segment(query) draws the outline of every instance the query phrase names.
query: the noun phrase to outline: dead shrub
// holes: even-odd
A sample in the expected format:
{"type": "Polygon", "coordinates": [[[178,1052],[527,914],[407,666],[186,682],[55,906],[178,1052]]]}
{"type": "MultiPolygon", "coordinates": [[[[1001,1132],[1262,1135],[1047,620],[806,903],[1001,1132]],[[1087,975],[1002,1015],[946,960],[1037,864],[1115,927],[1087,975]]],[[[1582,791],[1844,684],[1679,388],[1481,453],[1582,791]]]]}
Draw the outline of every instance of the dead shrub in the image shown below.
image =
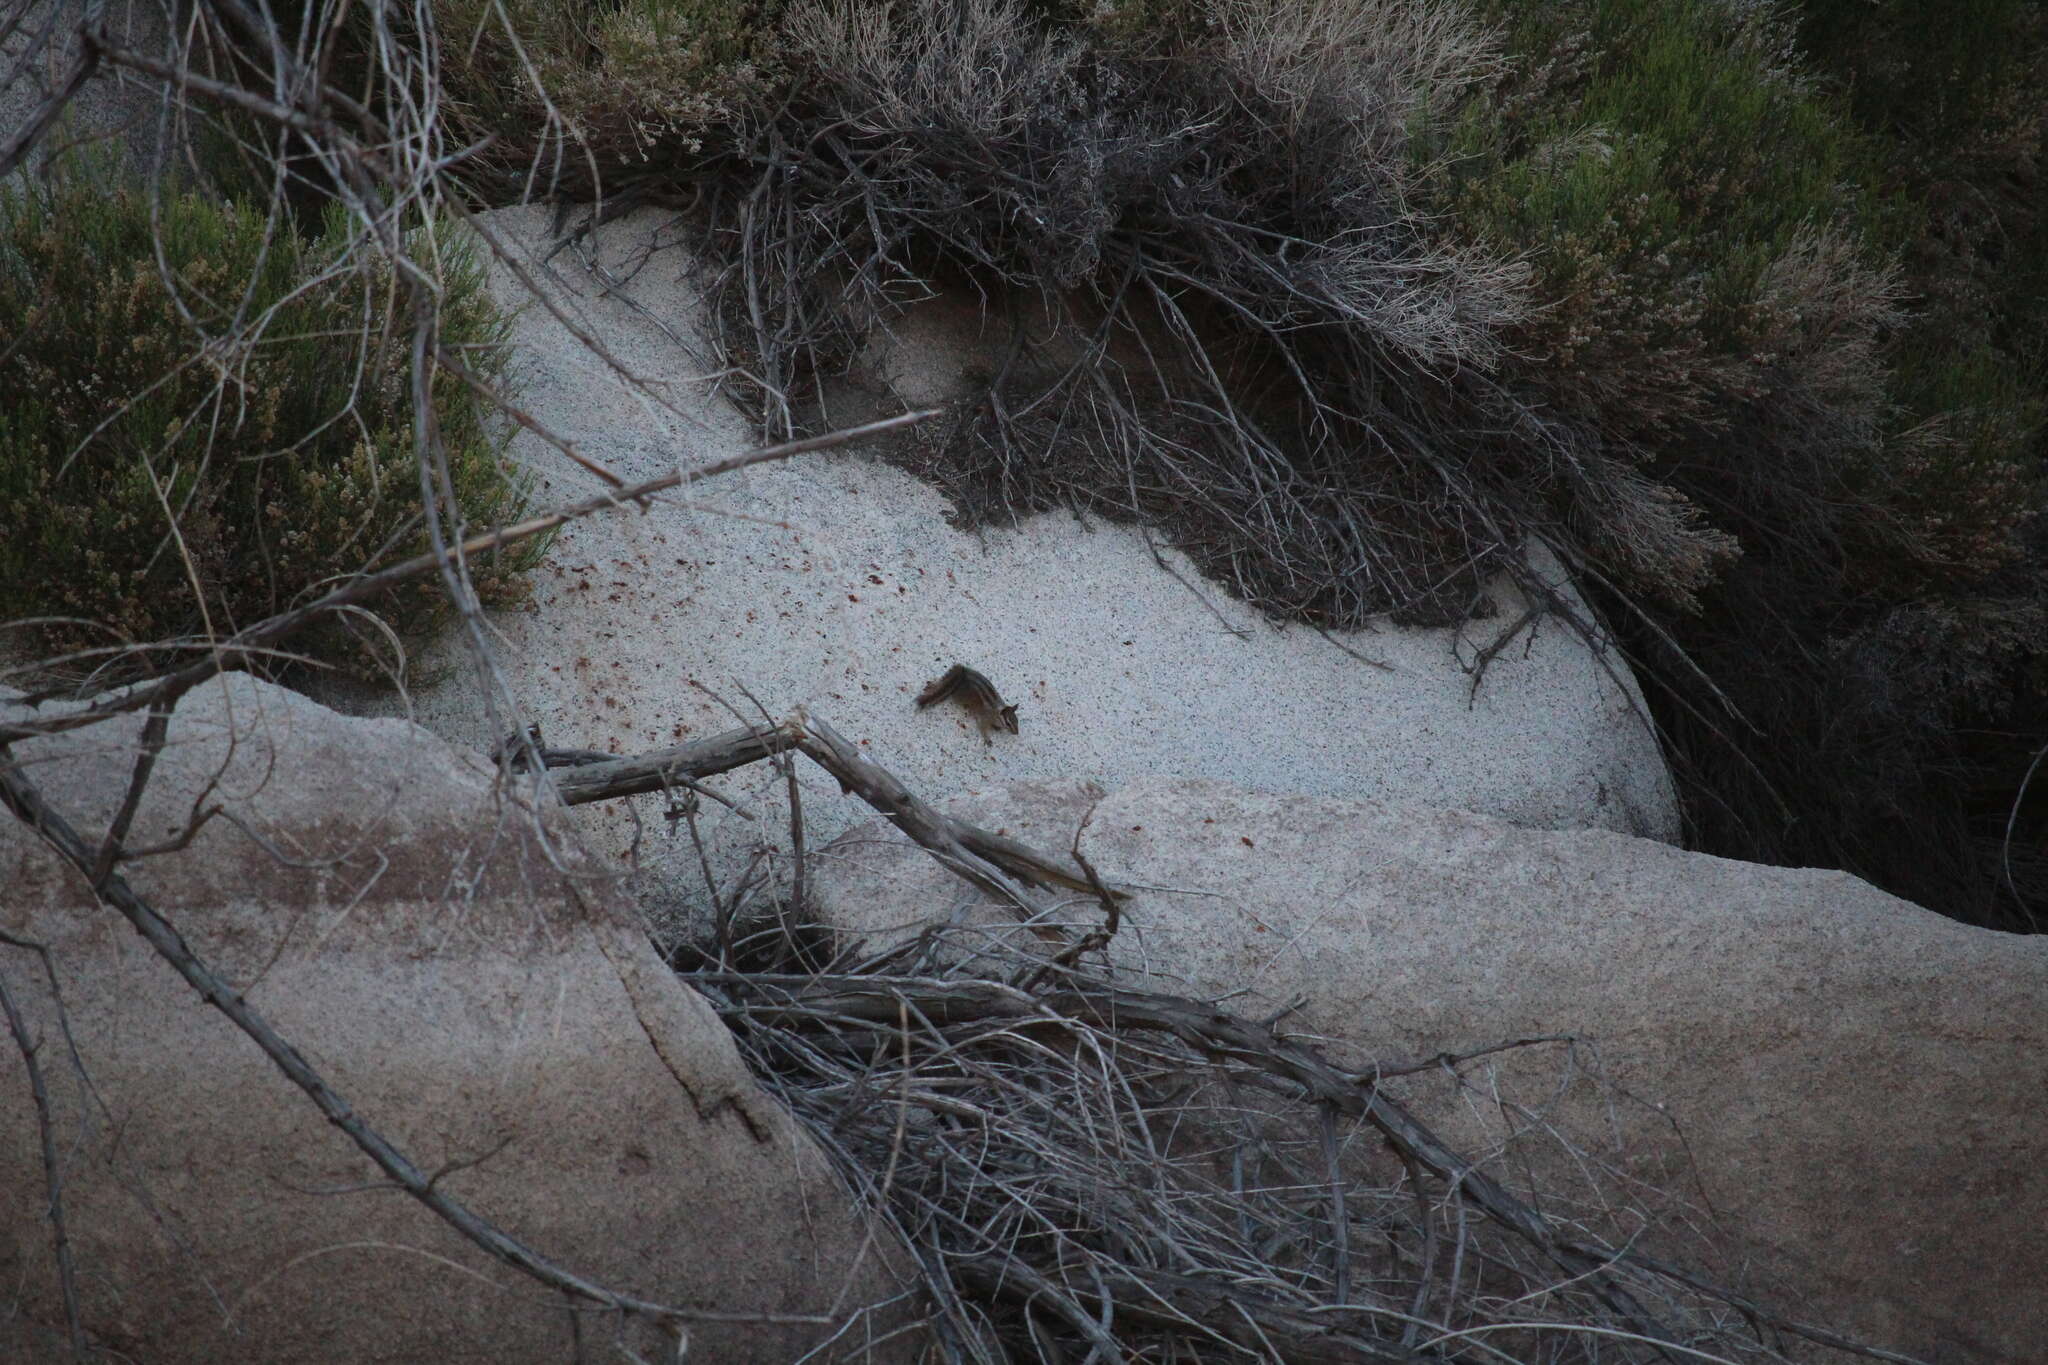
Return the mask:
{"type": "MultiPolygon", "coordinates": [[[[778,4],[705,0],[435,0],[431,6],[440,77],[450,91],[439,112],[450,144],[471,149],[457,171],[487,202],[511,202],[534,195],[582,199],[626,192],[651,170],[661,180],[670,166],[698,154],[708,134],[764,89],[773,66],[772,20],[778,4]]],[[[388,31],[398,43],[421,43],[425,34],[396,11],[388,31]]],[[[358,20],[358,44],[382,41],[376,27],[358,20]]]]}
{"type": "Polygon", "coordinates": [[[1509,564],[1523,528],[1506,512],[1512,492],[1479,455],[1501,425],[1500,391],[1475,379],[1499,359],[1501,328],[1526,310],[1520,265],[1458,244],[1414,206],[1413,135],[1485,70],[1485,42],[1447,7],[1357,3],[1216,5],[1188,50],[1088,41],[999,0],[946,5],[922,1],[892,6],[807,4],[791,9],[780,29],[789,95],[741,130],[737,182],[714,182],[704,232],[727,350],[750,369],[770,432],[801,424],[815,388],[849,369],[879,331],[944,281],[980,290],[1014,321],[1006,357],[934,453],[971,522],[1063,504],[1161,525],[1206,568],[1265,609],[1345,626],[1387,613],[1444,621],[1471,608],[1475,577],[1509,564]]]}
{"type": "MultiPolygon", "coordinates": [[[[1715,1279],[1738,1268],[1703,1210],[1672,1192],[1693,1178],[1675,1138],[1659,1150],[1619,1136],[1647,1129],[1635,1103],[1599,1078],[1596,1058],[1567,1039],[1549,1040],[1558,1060],[1503,1078],[1486,1063],[1451,1057],[1400,1083],[1338,1069],[1313,1047],[1205,1002],[1126,989],[1091,970],[1059,969],[971,930],[934,932],[876,961],[812,968],[787,921],[732,946],[745,968],[712,943],[688,951],[684,978],[713,1001],[759,1080],[796,1114],[914,1259],[922,1286],[927,1354],[946,1361],[1325,1362],[1358,1365],[1473,1359],[1582,1365],[1687,1358],[1725,1365],[1881,1356],[1856,1342],[1776,1315],[1758,1288],[1715,1279]],[[1422,1101],[1487,1137],[1485,1151],[1454,1152],[1405,1106],[1422,1101]],[[1604,1111],[1616,1130],[1588,1138],[1570,1116],[1604,1111]]],[[[866,1359],[857,1321],[843,1335],[845,1359],[866,1359]]]]}

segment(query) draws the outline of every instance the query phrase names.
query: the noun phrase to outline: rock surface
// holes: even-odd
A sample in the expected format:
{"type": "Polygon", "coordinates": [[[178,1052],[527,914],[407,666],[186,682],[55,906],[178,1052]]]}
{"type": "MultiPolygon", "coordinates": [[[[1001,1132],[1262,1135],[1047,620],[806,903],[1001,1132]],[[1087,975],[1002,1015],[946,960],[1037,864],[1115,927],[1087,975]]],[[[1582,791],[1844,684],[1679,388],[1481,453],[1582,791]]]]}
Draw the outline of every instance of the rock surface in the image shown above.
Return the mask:
{"type": "MultiPolygon", "coordinates": [[[[162,104],[161,85],[120,66],[104,63],[66,105],[61,122],[47,133],[8,180],[37,172],[45,163],[48,150],[77,142],[118,144],[130,167],[158,166],[159,132],[162,104]]],[[[45,5],[10,5],[8,14],[30,20],[0,36],[0,71],[13,72],[20,55],[34,48],[47,17],[55,12],[58,26],[53,44],[20,68],[21,78],[0,91],[0,145],[4,145],[39,108],[58,74],[67,71],[78,55],[77,23],[86,8],[76,0],[53,0],[45,5]]],[[[116,46],[161,60],[170,46],[165,7],[154,0],[112,0],[104,6],[105,33],[116,46]]]]}
{"type": "MultiPolygon", "coordinates": [[[[184,851],[129,864],[130,879],[369,1122],[469,1207],[570,1271],[622,1292],[714,1315],[691,1326],[692,1359],[785,1364],[826,1332],[820,1324],[746,1321],[752,1315],[848,1315],[900,1291],[887,1254],[809,1138],[755,1086],[710,1006],[666,971],[610,882],[556,829],[545,848],[529,811],[494,798],[489,772],[402,721],[345,719],[287,691],[240,677],[193,692],[180,706],[133,836],[145,844],[170,837],[201,799],[224,809],[184,851]]],[[[126,1360],[174,1361],[559,1361],[576,1357],[562,1298],[475,1250],[381,1175],[233,1025],[206,1004],[24,826],[0,809],[0,930],[50,949],[93,1099],[83,1094],[35,955],[0,945],[0,980],[26,1016],[55,1105],[84,1320],[95,1342],[126,1360]]],[[[64,1354],[34,1109],[21,1055],[0,1030],[0,1360],[56,1359],[64,1354]]],[[[70,737],[15,745],[14,756],[89,838],[101,830],[120,799],[137,727],[114,721],[70,737]]],[[[581,1340],[607,1354],[615,1334],[647,1358],[675,1358],[642,1327],[586,1313],[581,1340]]]]}
{"type": "MultiPolygon", "coordinates": [[[[1751,866],[1600,831],[1535,832],[1472,814],[1248,792],[1218,783],[1158,780],[1105,791],[1083,784],[1016,784],[946,805],[949,813],[1051,851],[1079,846],[1106,879],[1135,890],[1110,956],[1128,984],[1215,999],[1242,1015],[1269,1016],[1300,1000],[1287,1021],[1354,1066],[1541,1035],[1575,1036],[1574,1064],[1599,1065],[1605,1085],[1571,1084],[1556,1046],[1499,1053],[1466,1067],[1471,1086],[1410,1089],[1406,1095],[1473,1150],[1546,1122],[1579,1134],[1620,1179],[1683,1201],[1742,1253],[1788,1317],[1837,1323],[1891,1349],[1941,1362],[2035,1360],[2048,1336],[2048,1302],[2036,1290],[2048,1253],[2048,943],[1957,925],[1841,873],[1751,866]]],[[[815,856],[811,883],[821,919],[870,951],[893,945],[950,916],[962,951],[1009,959],[1043,945],[879,824],[852,832],[815,856]]],[[[1075,902],[1074,919],[1094,925],[1101,912],[1075,902]]]]}
{"type": "MultiPolygon", "coordinates": [[[[1343,639],[1393,671],[1364,666],[1310,629],[1276,629],[1167,552],[1163,571],[1140,531],[1049,516],[978,535],[951,528],[940,493],[869,454],[835,452],[752,469],[705,485],[692,504],[586,520],[563,531],[539,573],[532,611],[493,616],[502,677],[556,746],[632,753],[705,736],[761,715],[742,685],[776,718],[806,705],[917,785],[946,790],[1017,779],[1075,777],[1115,784],[1154,774],[1213,777],[1252,787],[1476,809],[1535,827],[1599,827],[1675,838],[1675,796],[1625,666],[1552,621],[1510,641],[1479,680],[1466,669],[1522,612],[1512,588],[1496,589],[1500,615],[1461,631],[1388,628],[1343,639]],[[978,667],[1018,706],[1022,732],[985,745],[966,715],[949,706],[918,713],[913,697],[956,660],[978,667]]],[[[566,251],[538,266],[550,248],[548,211],[521,207],[484,219],[630,371],[656,380],[676,412],[637,398],[540,305],[526,304],[513,338],[527,409],[629,482],[748,449],[750,429],[695,378],[708,369],[688,257],[651,210],[598,231],[596,251],[617,288],[600,284],[566,251]]],[[[482,750],[511,728],[507,712],[489,710],[459,640],[432,651],[415,672],[448,680],[412,692],[413,715],[457,744],[482,750]]],[[[605,852],[638,851],[695,886],[697,862],[689,843],[611,812],[591,816],[605,852]]],[[[544,502],[587,496],[603,485],[529,434],[514,449],[545,477],[544,502]]],[[[816,842],[868,818],[815,772],[805,774],[804,807],[816,842]]],[[[950,334],[912,328],[885,370],[929,379],[950,334]]],[[[713,845],[749,846],[761,828],[714,809],[704,819],[713,845]]],[[[779,803],[780,779],[764,771],[722,781],[770,813],[779,803]]],[[[508,304],[524,296],[501,266],[491,287],[508,304]]],[[[334,697],[346,709],[391,709],[388,698],[334,697]]]]}

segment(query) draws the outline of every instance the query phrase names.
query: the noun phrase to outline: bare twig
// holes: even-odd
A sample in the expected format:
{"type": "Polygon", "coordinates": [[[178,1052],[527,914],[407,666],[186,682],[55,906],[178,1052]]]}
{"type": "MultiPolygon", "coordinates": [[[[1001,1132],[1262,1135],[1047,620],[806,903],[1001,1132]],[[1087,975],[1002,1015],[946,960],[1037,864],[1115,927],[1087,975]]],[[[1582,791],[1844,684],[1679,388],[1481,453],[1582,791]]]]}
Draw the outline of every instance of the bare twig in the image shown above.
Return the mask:
{"type": "Polygon", "coordinates": [[[806,859],[801,791],[793,758],[786,752],[777,756],[777,761],[782,767],[789,807],[790,867],[791,883],[787,913],[801,919],[807,917],[806,859]]]}
{"type": "Polygon", "coordinates": [[[1325,1104],[1321,1109],[1322,1142],[1325,1162],[1329,1174],[1331,1242],[1333,1265],[1333,1301],[1340,1306],[1349,1303],[1351,1275],[1349,1240],[1349,1219],[1346,1207],[1345,1190],[1346,1181],[1340,1163],[1336,1112],[1325,1104]]]}
{"type": "Polygon", "coordinates": [[[714,776],[756,762],[794,746],[801,727],[799,722],[789,720],[770,730],[752,726],[733,730],[677,747],[553,771],[554,787],[566,805],[577,805],[661,791],[688,780],[714,776]]]}
{"type": "Polygon", "coordinates": [[[140,735],[137,756],[123,800],[103,839],[89,877],[95,887],[102,882],[123,854],[129,829],[165,740],[169,718],[176,701],[176,697],[163,697],[152,704],[140,735]]]}
{"type": "MultiPolygon", "coordinates": [[[[82,1362],[88,1358],[77,1292],[76,1275],[65,1220],[63,1198],[63,1169],[56,1146],[49,1095],[37,1056],[40,1046],[30,1035],[27,1025],[11,994],[5,973],[0,971],[0,1007],[25,1066],[36,1113],[43,1168],[45,1196],[44,1214],[48,1221],[73,1359],[82,1362]]],[[[1,932],[0,941],[19,947],[32,946],[1,932]]]]}
{"type": "MultiPolygon", "coordinates": [[[[29,112],[6,142],[0,145],[0,179],[10,175],[61,116],[65,108],[92,77],[101,60],[101,40],[104,30],[105,0],[91,0],[83,8],[75,29],[78,39],[75,54],[53,88],[29,112]]],[[[52,6],[52,19],[63,12],[63,6],[52,6]]]]}
{"type": "Polygon", "coordinates": [[[795,744],[837,778],[848,791],[856,793],[946,867],[998,901],[1015,909],[1035,933],[1065,943],[1060,931],[1045,922],[1048,911],[1000,865],[969,847],[956,831],[955,823],[931,808],[892,775],[862,755],[857,748],[821,719],[807,718],[795,744]]]}

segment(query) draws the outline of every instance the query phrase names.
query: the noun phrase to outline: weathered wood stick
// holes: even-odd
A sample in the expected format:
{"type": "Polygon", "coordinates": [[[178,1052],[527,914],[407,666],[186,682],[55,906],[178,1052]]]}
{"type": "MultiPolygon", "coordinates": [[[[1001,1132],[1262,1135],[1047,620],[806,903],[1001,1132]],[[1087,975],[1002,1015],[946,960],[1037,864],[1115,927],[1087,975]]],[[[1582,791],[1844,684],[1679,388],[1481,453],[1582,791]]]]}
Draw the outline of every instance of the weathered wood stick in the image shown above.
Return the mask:
{"type": "Polygon", "coordinates": [[[859,753],[858,748],[821,719],[809,718],[796,745],[840,781],[844,789],[857,795],[950,870],[989,895],[1019,911],[1029,928],[1041,937],[1066,943],[1066,936],[1044,922],[1047,910],[1000,865],[967,847],[959,836],[960,826],[915,796],[894,776],[859,753]]]}
{"type": "MultiPolygon", "coordinates": [[[[757,727],[727,731],[693,743],[602,762],[577,761],[564,767],[549,763],[557,791],[565,804],[576,805],[665,790],[732,770],[792,748],[799,749],[952,870],[1004,902],[1035,915],[1040,907],[1017,898],[1023,893],[1009,879],[1037,886],[1055,886],[1095,895],[1093,883],[1019,841],[943,815],[912,794],[892,775],[866,758],[827,723],[814,719],[789,719],[768,730],[757,727]]],[[[542,750],[543,760],[558,751],[542,750]]]]}

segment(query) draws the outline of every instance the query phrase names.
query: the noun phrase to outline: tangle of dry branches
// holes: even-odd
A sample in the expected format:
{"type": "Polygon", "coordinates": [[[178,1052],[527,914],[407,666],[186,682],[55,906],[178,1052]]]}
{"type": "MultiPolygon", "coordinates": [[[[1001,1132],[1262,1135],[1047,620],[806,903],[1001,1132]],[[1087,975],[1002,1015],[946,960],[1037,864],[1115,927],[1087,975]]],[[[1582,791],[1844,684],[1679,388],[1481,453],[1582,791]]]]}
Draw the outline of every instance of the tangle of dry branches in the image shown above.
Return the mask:
{"type": "MultiPolygon", "coordinates": [[[[577,804],[667,790],[790,751],[806,755],[964,880],[1014,910],[1051,943],[1004,978],[988,976],[987,953],[956,956],[979,967],[901,976],[905,948],[852,964],[805,935],[800,906],[738,943],[727,932],[684,951],[685,979],[716,1000],[763,1082],[795,1111],[916,1255],[928,1289],[933,1358],[954,1361],[1034,1360],[1374,1362],[1643,1360],[1740,1362],[1809,1360],[1803,1346],[1900,1363],[1908,1359],[1772,1311],[1699,1270],[1605,1239],[1552,1193],[1515,1189],[1481,1157],[1456,1149],[1383,1087],[1400,1075],[1445,1074],[1505,1048],[1571,1044],[1570,1038],[1517,1039],[1473,1052],[1345,1070],[1313,1046],[1199,1000],[1128,989],[1080,962],[1114,935],[1118,894],[1076,853],[1077,868],[935,810],[816,716],[800,716],[642,755],[567,765],[554,777],[563,799],[577,804]],[[1076,938],[1031,886],[1091,888],[1107,913],[1106,929],[1076,938]],[[1364,1157],[1377,1146],[1397,1163],[1377,1173],[1364,1157]]],[[[910,946],[920,961],[948,961],[935,928],[910,946]]]]}

